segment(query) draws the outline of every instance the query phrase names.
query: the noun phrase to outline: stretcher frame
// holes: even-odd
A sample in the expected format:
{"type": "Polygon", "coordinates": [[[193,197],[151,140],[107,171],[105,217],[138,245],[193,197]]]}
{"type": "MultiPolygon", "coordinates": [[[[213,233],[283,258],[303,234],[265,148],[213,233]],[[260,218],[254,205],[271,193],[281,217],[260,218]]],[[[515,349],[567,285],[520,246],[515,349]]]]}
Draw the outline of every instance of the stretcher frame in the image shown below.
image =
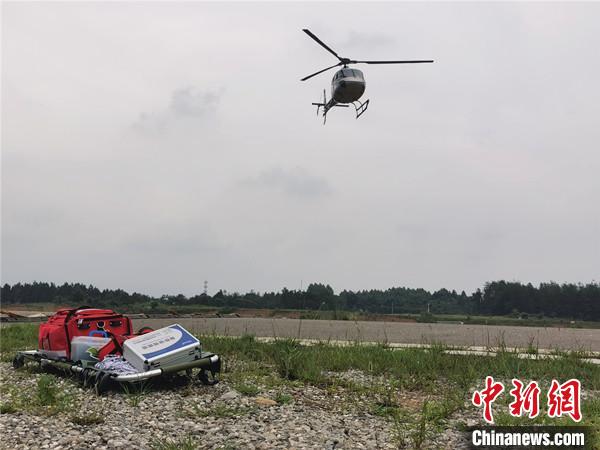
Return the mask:
{"type": "Polygon", "coordinates": [[[82,361],[76,362],[64,358],[58,359],[52,359],[40,352],[35,350],[18,351],[13,360],[13,368],[19,369],[29,362],[37,362],[42,369],[49,366],[59,370],[77,375],[85,387],[92,387],[97,395],[102,395],[108,388],[113,381],[121,385],[126,383],[131,384],[185,371],[187,375],[191,378],[193,369],[200,369],[197,375],[198,380],[206,385],[215,385],[218,381],[217,376],[221,368],[221,360],[218,355],[208,352],[201,352],[200,358],[195,360],[170,366],[132,374],[120,374],[106,370],[96,369],[93,362],[82,361]]]}

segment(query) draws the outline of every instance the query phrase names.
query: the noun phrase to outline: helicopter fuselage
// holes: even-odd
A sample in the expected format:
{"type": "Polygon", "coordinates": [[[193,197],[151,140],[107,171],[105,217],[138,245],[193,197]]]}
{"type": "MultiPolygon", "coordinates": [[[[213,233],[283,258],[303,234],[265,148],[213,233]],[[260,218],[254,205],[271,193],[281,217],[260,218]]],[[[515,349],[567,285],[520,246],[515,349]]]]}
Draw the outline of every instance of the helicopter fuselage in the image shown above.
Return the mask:
{"type": "Polygon", "coordinates": [[[332,107],[348,107],[351,103],[356,109],[357,118],[361,116],[366,110],[370,101],[361,102],[360,99],[365,91],[366,83],[362,71],[345,67],[337,71],[332,80],[331,89],[331,98],[327,101],[325,90],[323,92],[324,97],[322,102],[314,102],[313,105],[317,107],[317,115],[321,107],[323,110],[324,123],[325,122],[327,113],[332,107]]]}
{"type": "Polygon", "coordinates": [[[356,117],[357,119],[367,110],[369,103],[368,99],[362,102],[359,100],[362,96],[365,90],[366,84],[362,71],[348,67],[351,65],[358,64],[393,64],[432,63],[434,60],[356,60],[340,56],[309,30],[305,28],[303,31],[312,39],[327,51],[338,59],[338,63],[315,72],[301,79],[301,81],[305,81],[331,69],[342,66],[342,68],[336,72],[332,80],[331,89],[331,99],[327,102],[326,95],[326,91],[323,90],[323,102],[313,102],[312,105],[317,106],[317,116],[322,108],[325,123],[327,112],[333,107],[348,107],[351,103],[356,111],[356,117]]]}
{"type": "Polygon", "coordinates": [[[336,103],[343,104],[351,103],[360,99],[364,92],[366,87],[366,83],[362,71],[351,68],[343,68],[336,72],[332,80],[331,93],[332,100],[336,103]]]}

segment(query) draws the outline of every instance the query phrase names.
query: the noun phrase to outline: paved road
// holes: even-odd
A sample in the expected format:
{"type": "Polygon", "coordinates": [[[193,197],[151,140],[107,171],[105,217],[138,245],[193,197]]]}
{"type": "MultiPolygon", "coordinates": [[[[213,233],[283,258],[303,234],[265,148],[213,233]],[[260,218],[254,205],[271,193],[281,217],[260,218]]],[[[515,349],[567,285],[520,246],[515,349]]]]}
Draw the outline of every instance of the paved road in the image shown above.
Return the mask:
{"type": "Polygon", "coordinates": [[[201,334],[213,334],[237,336],[247,334],[264,337],[289,337],[309,339],[355,340],[413,344],[434,343],[461,346],[497,346],[502,343],[509,347],[527,348],[530,344],[540,349],[584,350],[600,352],[600,329],[549,328],[481,325],[431,324],[393,322],[339,321],[251,318],[176,318],[172,319],[134,319],[135,328],[146,325],[156,328],[174,323],[179,323],[191,331],[201,334]]]}

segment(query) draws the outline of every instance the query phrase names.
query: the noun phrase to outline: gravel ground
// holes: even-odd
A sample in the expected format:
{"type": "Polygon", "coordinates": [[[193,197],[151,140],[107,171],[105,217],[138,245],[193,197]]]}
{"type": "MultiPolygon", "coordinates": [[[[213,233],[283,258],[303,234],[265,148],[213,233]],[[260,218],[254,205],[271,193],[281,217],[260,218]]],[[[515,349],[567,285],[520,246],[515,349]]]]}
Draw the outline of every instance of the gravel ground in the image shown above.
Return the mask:
{"type": "Polygon", "coordinates": [[[543,349],[550,349],[600,351],[600,329],[554,328],[478,325],[410,323],[386,322],[306,320],[288,319],[245,318],[172,318],[168,319],[134,319],[134,326],[150,326],[156,329],[177,322],[189,329],[199,333],[237,336],[247,334],[263,337],[287,337],[313,339],[351,340],[402,343],[440,343],[459,346],[497,346],[502,343],[509,347],[527,348],[531,346],[543,349]]]}
{"type": "MultiPolygon", "coordinates": [[[[285,386],[285,390],[289,403],[282,404],[274,401],[281,389],[260,386],[259,393],[251,396],[242,395],[225,381],[215,386],[203,386],[196,382],[176,388],[152,387],[138,397],[115,390],[102,397],[96,397],[93,393],[67,378],[53,375],[53,383],[64,397],[71,400],[70,406],[54,413],[47,407],[34,407],[38,379],[43,375],[32,369],[15,371],[8,363],[0,363],[0,372],[2,379],[2,403],[14,402],[18,396],[24,399],[22,407],[0,416],[0,447],[4,449],[81,449],[85,448],[108,449],[149,449],[157,438],[178,441],[190,437],[203,449],[389,449],[398,448],[399,442],[392,421],[369,413],[359,400],[349,404],[342,391],[331,392],[314,386],[285,386]],[[83,425],[74,422],[96,415],[102,423],[83,425]]],[[[466,421],[463,412],[443,430],[426,442],[423,448],[467,448],[464,435],[456,430],[455,420],[466,421]]],[[[353,371],[330,376],[359,385],[369,386],[382,380],[375,380],[361,372],[353,371]]],[[[424,401],[412,392],[399,397],[400,404],[417,408],[424,401]]]]}

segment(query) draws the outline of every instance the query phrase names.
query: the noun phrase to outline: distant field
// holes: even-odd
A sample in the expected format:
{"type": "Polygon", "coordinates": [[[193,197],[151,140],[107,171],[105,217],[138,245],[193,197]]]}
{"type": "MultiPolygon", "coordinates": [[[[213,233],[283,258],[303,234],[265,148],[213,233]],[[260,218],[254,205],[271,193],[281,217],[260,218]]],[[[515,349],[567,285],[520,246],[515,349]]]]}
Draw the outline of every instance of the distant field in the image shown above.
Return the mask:
{"type": "MultiPolygon", "coordinates": [[[[531,316],[527,318],[522,318],[507,316],[496,316],[437,314],[433,315],[413,314],[384,314],[350,311],[307,310],[285,309],[258,309],[223,307],[218,308],[201,305],[160,305],[154,308],[149,304],[135,304],[112,308],[124,313],[135,314],[142,313],[150,316],[171,314],[176,315],[193,315],[210,316],[234,314],[243,318],[262,318],[328,320],[355,321],[402,322],[413,322],[461,323],[467,325],[489,325],[531,327],[581,328],[600,329],[600,322],[588,321],[575,321],[565,318],[555,318],[531,316]]],[[[31,303],[14,305],[3,304],[1,309],[7,311],[51,312],[63,307],[73,307],[74,305],[62,305],[50,303],[31,303]]]]}
{"type": "MultiPolygon", "coordinates": [[[[395,321],[391,322],[375,321],[322,320],[256,317],[164,317],[162,318],[134,318],[134,327],[149,326],[157,328],[175,323],[179,323],[197,334],[229,336],[253,335],[259,337],[279,337],[303,339],[332,340],[408,344],[439,344],[466,347],[505,347],[525,349],[529,351],[538,349],[553,350],[567,350],[600,352],[600,329],[549,327],[532,327],[497,325],[479,325],[463,323],[420,323],[405,321],[395,321]]],[[[3,326],[10,326],[11,322],[7,322],[3,326]]]]}
{"type": "Polygon", "coordinates": [[[139,327],[145,325],[157,328],[177,322],[198,334],[211,334],[232,336],[251,335],[263,337],[284,337],[305,339],[344,340],[368,342],[410,343],[418,344],[427,343],[441,343],[446,345],[495,347],[500,346],[541,349],[579,350],[600,352],[600,330],[547,327],[528,327],[427,323],[310,320],[261,318],[166,318],[162,319],[134,319],[134,326],[139,327]]]}

